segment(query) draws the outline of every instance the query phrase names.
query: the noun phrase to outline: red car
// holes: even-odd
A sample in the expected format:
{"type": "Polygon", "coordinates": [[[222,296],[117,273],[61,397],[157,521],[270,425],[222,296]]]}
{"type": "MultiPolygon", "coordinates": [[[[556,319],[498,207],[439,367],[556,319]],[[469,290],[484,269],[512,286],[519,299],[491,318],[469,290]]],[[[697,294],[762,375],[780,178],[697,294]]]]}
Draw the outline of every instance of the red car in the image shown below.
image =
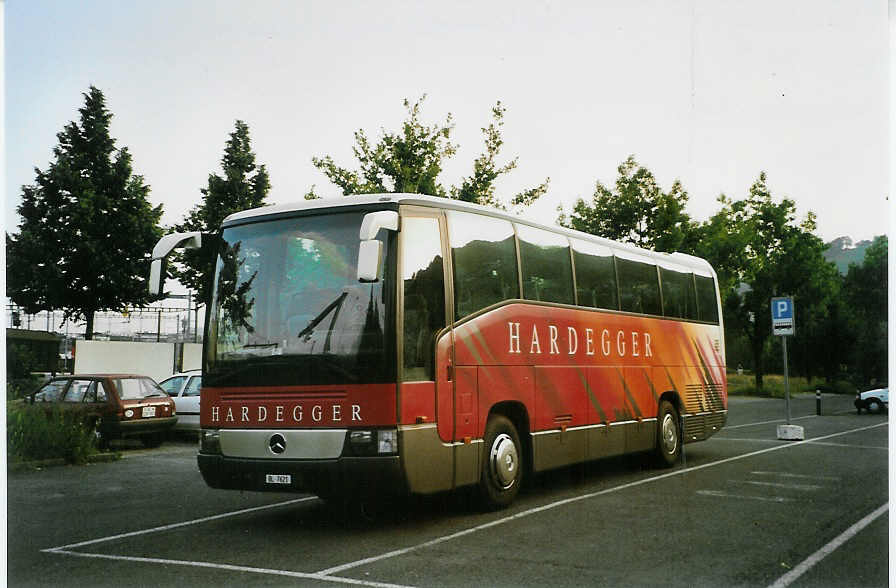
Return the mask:
{"type": "Polygon", "coordinates": [[[108,445],[108,440],[127,437],[139,437],[145,446],[152,447],[160,445],[167,431],[173,428],[177,420],[174,401],[149,377],[130,374],[85,374],[54,377],[28,398],[32,404],[50,403],[67,411],[72,410],[83,414],[84,422],[95,430],[100,447],[108,445]]]}

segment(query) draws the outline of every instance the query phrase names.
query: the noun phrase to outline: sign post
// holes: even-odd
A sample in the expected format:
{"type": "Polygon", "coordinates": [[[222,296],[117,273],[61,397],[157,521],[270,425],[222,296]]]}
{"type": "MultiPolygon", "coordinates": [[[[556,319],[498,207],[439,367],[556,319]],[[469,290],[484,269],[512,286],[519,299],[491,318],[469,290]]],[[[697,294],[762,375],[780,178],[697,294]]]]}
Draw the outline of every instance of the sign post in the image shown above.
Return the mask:
{"type": "Polygon", "coordinates": [[[785,388],[786,424],[778,426],[778,439],[799,440],[804,439],[804,432],[802,426],[791,425],[791,414],[789,384],[789,375],[787,349],[787,337],[795,334],[795,318],[794,306],[792,297],[776,297],[771,299],[772,331],[773,335],[782,337],[782,342],[784,366],[785,388]]]}

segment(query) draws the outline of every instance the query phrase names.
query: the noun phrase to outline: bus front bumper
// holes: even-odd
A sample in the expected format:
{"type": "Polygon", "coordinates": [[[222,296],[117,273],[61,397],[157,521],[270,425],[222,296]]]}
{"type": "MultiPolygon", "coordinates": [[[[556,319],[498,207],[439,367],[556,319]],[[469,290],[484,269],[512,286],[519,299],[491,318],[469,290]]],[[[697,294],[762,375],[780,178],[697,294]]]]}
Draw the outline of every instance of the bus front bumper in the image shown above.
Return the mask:
{"type": "Polygon", "coordinates": [[[342,457],[323,460],[286,460],[256,459],[199,453],[197,458],[199,469],[207,485],[213,488],[276,492],[309,492],[324,497],[331,497],[339,494],[348,495],[361,492],[376,494],[402,494],[407,492],[407,486],[402,473],[399,456],[342,457]]]}

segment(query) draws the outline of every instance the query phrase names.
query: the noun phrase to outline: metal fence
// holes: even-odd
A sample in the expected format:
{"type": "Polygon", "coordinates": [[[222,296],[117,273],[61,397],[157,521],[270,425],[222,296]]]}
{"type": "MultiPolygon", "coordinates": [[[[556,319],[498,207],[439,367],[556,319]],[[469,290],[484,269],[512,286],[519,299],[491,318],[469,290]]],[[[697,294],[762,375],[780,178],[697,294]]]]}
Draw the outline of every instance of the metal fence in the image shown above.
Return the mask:
{"type": "MultiPolygon", "coordinates": [[[[189,295],[169,297],[162,301],[145,307],[129,308],[124,312],[100,311],[94,314],[94,340],[118,340],[184,342],[202,342],[205,309],[204,305],[196,306],[189,295]]],[[[84,338],[87,324],[83,321],[64,320],[64,311],[44,311],[34,314],[28,314],[19,306],[9,304],[6,308],[6,327],[55,333],[64,336],[67,340],[84,338]]]]}

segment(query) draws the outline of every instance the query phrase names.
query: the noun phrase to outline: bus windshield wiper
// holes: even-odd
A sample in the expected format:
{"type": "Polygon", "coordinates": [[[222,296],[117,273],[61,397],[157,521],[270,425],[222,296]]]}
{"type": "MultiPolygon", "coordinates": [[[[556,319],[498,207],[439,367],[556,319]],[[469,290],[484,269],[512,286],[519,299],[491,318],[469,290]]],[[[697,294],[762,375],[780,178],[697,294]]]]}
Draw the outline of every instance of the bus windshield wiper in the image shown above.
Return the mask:
{"type": "Polygon", "coordinates": [[[308,339],[310,335],[320,322],[331,312],[338,309],[346,298],[348,293],[344,291],[333,301],[318,314],[303,330],[298,333],[297,337],[308,339]]]}

